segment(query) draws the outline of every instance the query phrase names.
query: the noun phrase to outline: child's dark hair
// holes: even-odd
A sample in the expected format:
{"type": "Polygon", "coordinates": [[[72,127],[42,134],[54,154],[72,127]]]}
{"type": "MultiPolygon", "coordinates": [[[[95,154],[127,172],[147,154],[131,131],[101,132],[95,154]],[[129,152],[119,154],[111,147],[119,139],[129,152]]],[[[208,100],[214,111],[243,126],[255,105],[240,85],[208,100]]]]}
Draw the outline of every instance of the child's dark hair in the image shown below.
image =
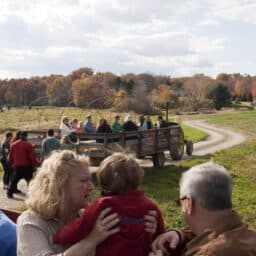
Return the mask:
{"type": "Polygon", "coordinates": [[[103,195],[121,195],[125,194],[128,190],[136,190],[139,185],[141,184],[144,172],[143,170],[132,156],[121,153],[116,153],[103,160],[103,161],[100,165],[97,175],[98,182],[100,186],[103,195]]]}

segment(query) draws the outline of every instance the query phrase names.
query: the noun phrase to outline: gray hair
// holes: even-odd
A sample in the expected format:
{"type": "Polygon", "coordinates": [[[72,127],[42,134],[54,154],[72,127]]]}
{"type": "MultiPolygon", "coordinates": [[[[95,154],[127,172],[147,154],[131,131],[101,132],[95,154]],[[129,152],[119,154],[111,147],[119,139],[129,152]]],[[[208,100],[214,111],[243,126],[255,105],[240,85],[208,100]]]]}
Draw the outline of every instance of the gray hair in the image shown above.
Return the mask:
{"type": "Polygon", "coordinates": [[[181,196],[190,196],[201,206],[206,209],[211,210],[221,210],[228,209],[232,208],[231,195],[232,197],[232,184],[231,177],[226,169],[222,166],[212,162],[208,162],[206,163],[194,166],[184,173],[182,175],[180,182],[180,192],[181,196]]]}

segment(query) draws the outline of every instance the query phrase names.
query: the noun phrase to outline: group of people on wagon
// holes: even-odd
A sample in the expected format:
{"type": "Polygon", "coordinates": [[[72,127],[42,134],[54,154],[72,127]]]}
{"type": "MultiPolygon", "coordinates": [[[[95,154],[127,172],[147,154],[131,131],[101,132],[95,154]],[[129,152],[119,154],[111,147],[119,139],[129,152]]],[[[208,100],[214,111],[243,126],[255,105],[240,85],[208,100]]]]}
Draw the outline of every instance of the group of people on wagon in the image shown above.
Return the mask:
{"type": "Polygon", "coordinates": [[[138,119],[137,125],[133,120],[131,115],[127,115],[124,119],[123,123],[120,122],[120,116],[118,115],[115,116],[112,125],[108,123],[107,119],[101,118],[97,126],[92,121],[92,115],[88,114],[84,123],[80,121],[80,123],[77,119],[73,119],[70,123],[67,116],[63,116],[61,120],[60,128],[61,136],[62,138],[67,136],[72,142],[76,142],[77,138],[77,134],[86,133],[116,133],[124,131],[145,131],[154,128],[163,128],[168,127],[168,123],[164,120],[162,116],[158,116],[158,120],[154,126],[149,115],[143,116],[145,115],[140,115],[138,119]]]}

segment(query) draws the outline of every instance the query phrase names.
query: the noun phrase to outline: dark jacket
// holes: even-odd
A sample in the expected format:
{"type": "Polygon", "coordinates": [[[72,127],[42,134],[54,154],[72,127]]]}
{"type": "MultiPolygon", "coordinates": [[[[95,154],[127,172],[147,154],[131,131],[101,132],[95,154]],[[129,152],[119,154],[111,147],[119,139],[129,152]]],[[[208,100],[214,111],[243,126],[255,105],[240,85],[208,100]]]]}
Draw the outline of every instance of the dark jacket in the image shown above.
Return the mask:
{"type": "MultiPolygon", "coordinates": [[[[111,127],[107,124],[103,125],[102,125],[97,128],[96,133],[112,133],[111,127]]],[[[104,141],[104,139],[96,139],[96,142],[101,143],[105,142],[104,141]]],[[[111,142],[109,139],[108,142],[111,142]]]]}

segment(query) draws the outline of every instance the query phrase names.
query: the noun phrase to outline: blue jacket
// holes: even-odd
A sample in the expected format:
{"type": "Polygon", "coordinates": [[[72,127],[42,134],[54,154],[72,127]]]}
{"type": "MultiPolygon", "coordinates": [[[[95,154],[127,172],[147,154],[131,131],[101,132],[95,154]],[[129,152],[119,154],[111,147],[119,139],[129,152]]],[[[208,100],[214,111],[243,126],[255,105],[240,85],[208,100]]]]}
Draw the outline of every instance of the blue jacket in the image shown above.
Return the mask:
{"type": "Polygon", "coordinates": [[[16,225],[16,224],[11,221],[1,210],[0,212],[0,256],[16,256],[17,244],[16,225]]]}
{"type": "Polygon", "coordinates": [[[96,130],[93,123],[88,121],[84,123],[84,131],[87,132],[95,132],[96,130]]]}

